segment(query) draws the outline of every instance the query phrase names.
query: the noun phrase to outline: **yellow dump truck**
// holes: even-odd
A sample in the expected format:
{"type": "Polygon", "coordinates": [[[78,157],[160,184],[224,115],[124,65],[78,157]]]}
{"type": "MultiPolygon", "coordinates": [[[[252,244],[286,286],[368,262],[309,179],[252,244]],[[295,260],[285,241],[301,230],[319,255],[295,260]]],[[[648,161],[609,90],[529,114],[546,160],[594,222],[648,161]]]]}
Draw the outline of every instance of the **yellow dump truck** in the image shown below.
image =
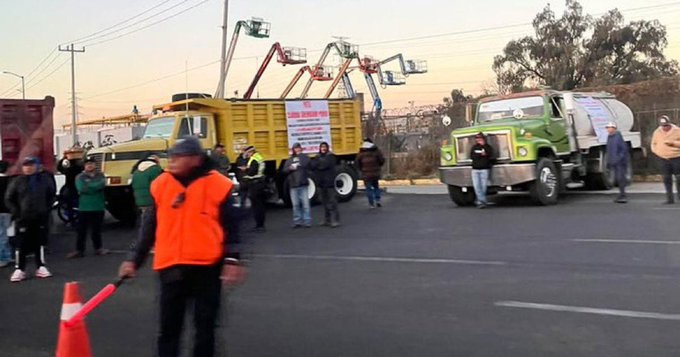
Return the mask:
{"type": "MultiPolygon", "coordinates": [[[[294,122],[303,124],[290,125],[292,120],[303,119],[308,114],[325,116],[327,122],[325,132],[338,161],[336,188],[340,201],[349,201],[356,194],[358,173],[353,164],[361,144],[361,102],[353,99],[309,100],[255,100],[190,98],[154,106],[154,116],[149,119],[143,137],[139,140],[99,148],[89,151],[88,156],[93,158],[107,179],[106,195],[108,211],[116,218],[123,221],[134,221],[136,212],[131,186],[131,171],[137,161],[151,154],[160,155],[164,167],[167,157],[167,151],[176,139],[189,135],[197,136],[207,152],[217,143],[224,144],[231,163],[236,162],[240,148],[246,145],[253,145],[265,158],[267,179],[271,201],[289,200],[282,167],[290,152],[289,131],[304,129],[305,120],[294,122]],[[304,112],[304,108],[327,108],[316,112],[304,112]],[[291,108],[303,108],[300,112],[292,112],[291,108]]],[[[313,180],[310,184],[310,196],[314,200],[318,194],[313,180]]]]}

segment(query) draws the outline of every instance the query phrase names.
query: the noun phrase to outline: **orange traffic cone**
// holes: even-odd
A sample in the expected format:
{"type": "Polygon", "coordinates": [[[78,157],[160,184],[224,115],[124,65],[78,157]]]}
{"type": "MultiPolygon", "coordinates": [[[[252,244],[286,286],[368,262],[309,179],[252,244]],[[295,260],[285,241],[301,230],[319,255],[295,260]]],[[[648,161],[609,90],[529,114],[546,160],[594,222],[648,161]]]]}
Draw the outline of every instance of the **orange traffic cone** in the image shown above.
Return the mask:
{"type": "Polygon", "coordinates": [[[79,291],[77,282],[68,282],[65,286],[63,303],[61,313],[61,318],[58,342],[56,353],[56,357],[92,357],[89,339],[84,320],[81,320],[71,327],[65,326],[65,321],[69,320],[82,306],[82,300],[79,291]]]}

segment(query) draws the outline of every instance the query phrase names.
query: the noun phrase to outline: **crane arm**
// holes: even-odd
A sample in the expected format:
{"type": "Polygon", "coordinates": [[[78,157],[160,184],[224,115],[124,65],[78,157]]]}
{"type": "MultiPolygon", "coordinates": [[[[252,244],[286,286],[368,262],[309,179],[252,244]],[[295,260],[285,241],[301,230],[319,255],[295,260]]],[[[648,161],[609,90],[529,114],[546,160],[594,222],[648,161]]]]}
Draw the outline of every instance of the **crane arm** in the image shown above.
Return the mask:
{"type": "Polygon", "coordinates": [[[228,71],[234,54],[236,45],[238,41],[239,34],[242,27],[248,27],[248,23],[242,20],[237,22],[229,47],[226,59],[222,64],[221,62],[222,69],[219,83],[214,98],[224,98],[225,84],[227,76],[228,71]]]}
{"type": "Polygon", "coordinates": [[[324,100],[325,99],[329,98],[339,83],[343,78],[343,75],[345,75],[347,70],[353,59],[349,58],[344,62],[330,88],[329,88],[324,96],[324,100]]]}
{"type": "Polygon", "coordinates": [[[277,51],[281,56],[283,53],[280,44],[277,42],[272,46],[261,65],[258,71],[252,81],[245,94],[244,95],[244,99],[250,99],[259,81],[274,55],[277,51]]]}
{"type": "Polygon", "coordinates": [[[285,89],[283,93],[281,94],[280,99],[285,99],[289,94],[305,72],[307,71],[311,71],[311,68],[308,66],[304,66],[297,72],[293,79],[288,85],[285,89]]]}

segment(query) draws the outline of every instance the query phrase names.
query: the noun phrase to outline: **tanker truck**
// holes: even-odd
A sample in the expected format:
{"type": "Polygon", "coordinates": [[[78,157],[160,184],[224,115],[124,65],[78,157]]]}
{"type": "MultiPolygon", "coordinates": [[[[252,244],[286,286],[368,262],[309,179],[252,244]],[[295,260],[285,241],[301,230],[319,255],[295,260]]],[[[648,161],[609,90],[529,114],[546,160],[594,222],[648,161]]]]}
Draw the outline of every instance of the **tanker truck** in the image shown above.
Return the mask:
{"type": "MultiPolygon", "coordinates": [[[[507,191],[524,191],[530,194],[534,202],[540,205],[549,205],[557,203],[560,193],[567,187],[583,187],[593,189],[608,189],[615,185],[613,174],[607,167],[606,141],[607,137],[606,124],[611,121],[615,122],[630,150],[628,154],[642,153],[640,132],[633,132],[634,117],[631,109],[608,93],[569,92],[549,90],[539,90],[483,99],[477,106],[475,116],[470,127],[453,130],[441,149],[440,168],[440,181],[447,185],[450,198],[459,206],[469,206],[475,203],[475,194],[472,186],[470,151],[477,133],[484,132],[488,142],[496,151],[496,163],[492,169],[489,181],[489,194],[507,191]]],[[[628,180],[632,178],[632,165],[629,165],[628,180]]]]}

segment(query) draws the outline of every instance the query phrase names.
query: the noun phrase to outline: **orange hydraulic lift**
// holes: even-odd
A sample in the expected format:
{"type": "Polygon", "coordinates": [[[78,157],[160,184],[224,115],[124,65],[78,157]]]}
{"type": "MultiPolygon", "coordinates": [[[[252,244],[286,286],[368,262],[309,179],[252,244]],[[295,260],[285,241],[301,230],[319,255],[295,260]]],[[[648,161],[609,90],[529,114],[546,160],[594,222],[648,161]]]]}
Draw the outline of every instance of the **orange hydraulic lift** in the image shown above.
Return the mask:
{"type": "Polygon", "coordinates": [[[293,65],[306,63],[307,61],[306,49],[294,47],[283,47],[278,43],[273,44],[255,76],[248,89],[244,95],[244,99],[250,99],[258,83],[267,67],[276,53],[277,55],[277,61],[285,66],[289,64],[293,65]]]}

